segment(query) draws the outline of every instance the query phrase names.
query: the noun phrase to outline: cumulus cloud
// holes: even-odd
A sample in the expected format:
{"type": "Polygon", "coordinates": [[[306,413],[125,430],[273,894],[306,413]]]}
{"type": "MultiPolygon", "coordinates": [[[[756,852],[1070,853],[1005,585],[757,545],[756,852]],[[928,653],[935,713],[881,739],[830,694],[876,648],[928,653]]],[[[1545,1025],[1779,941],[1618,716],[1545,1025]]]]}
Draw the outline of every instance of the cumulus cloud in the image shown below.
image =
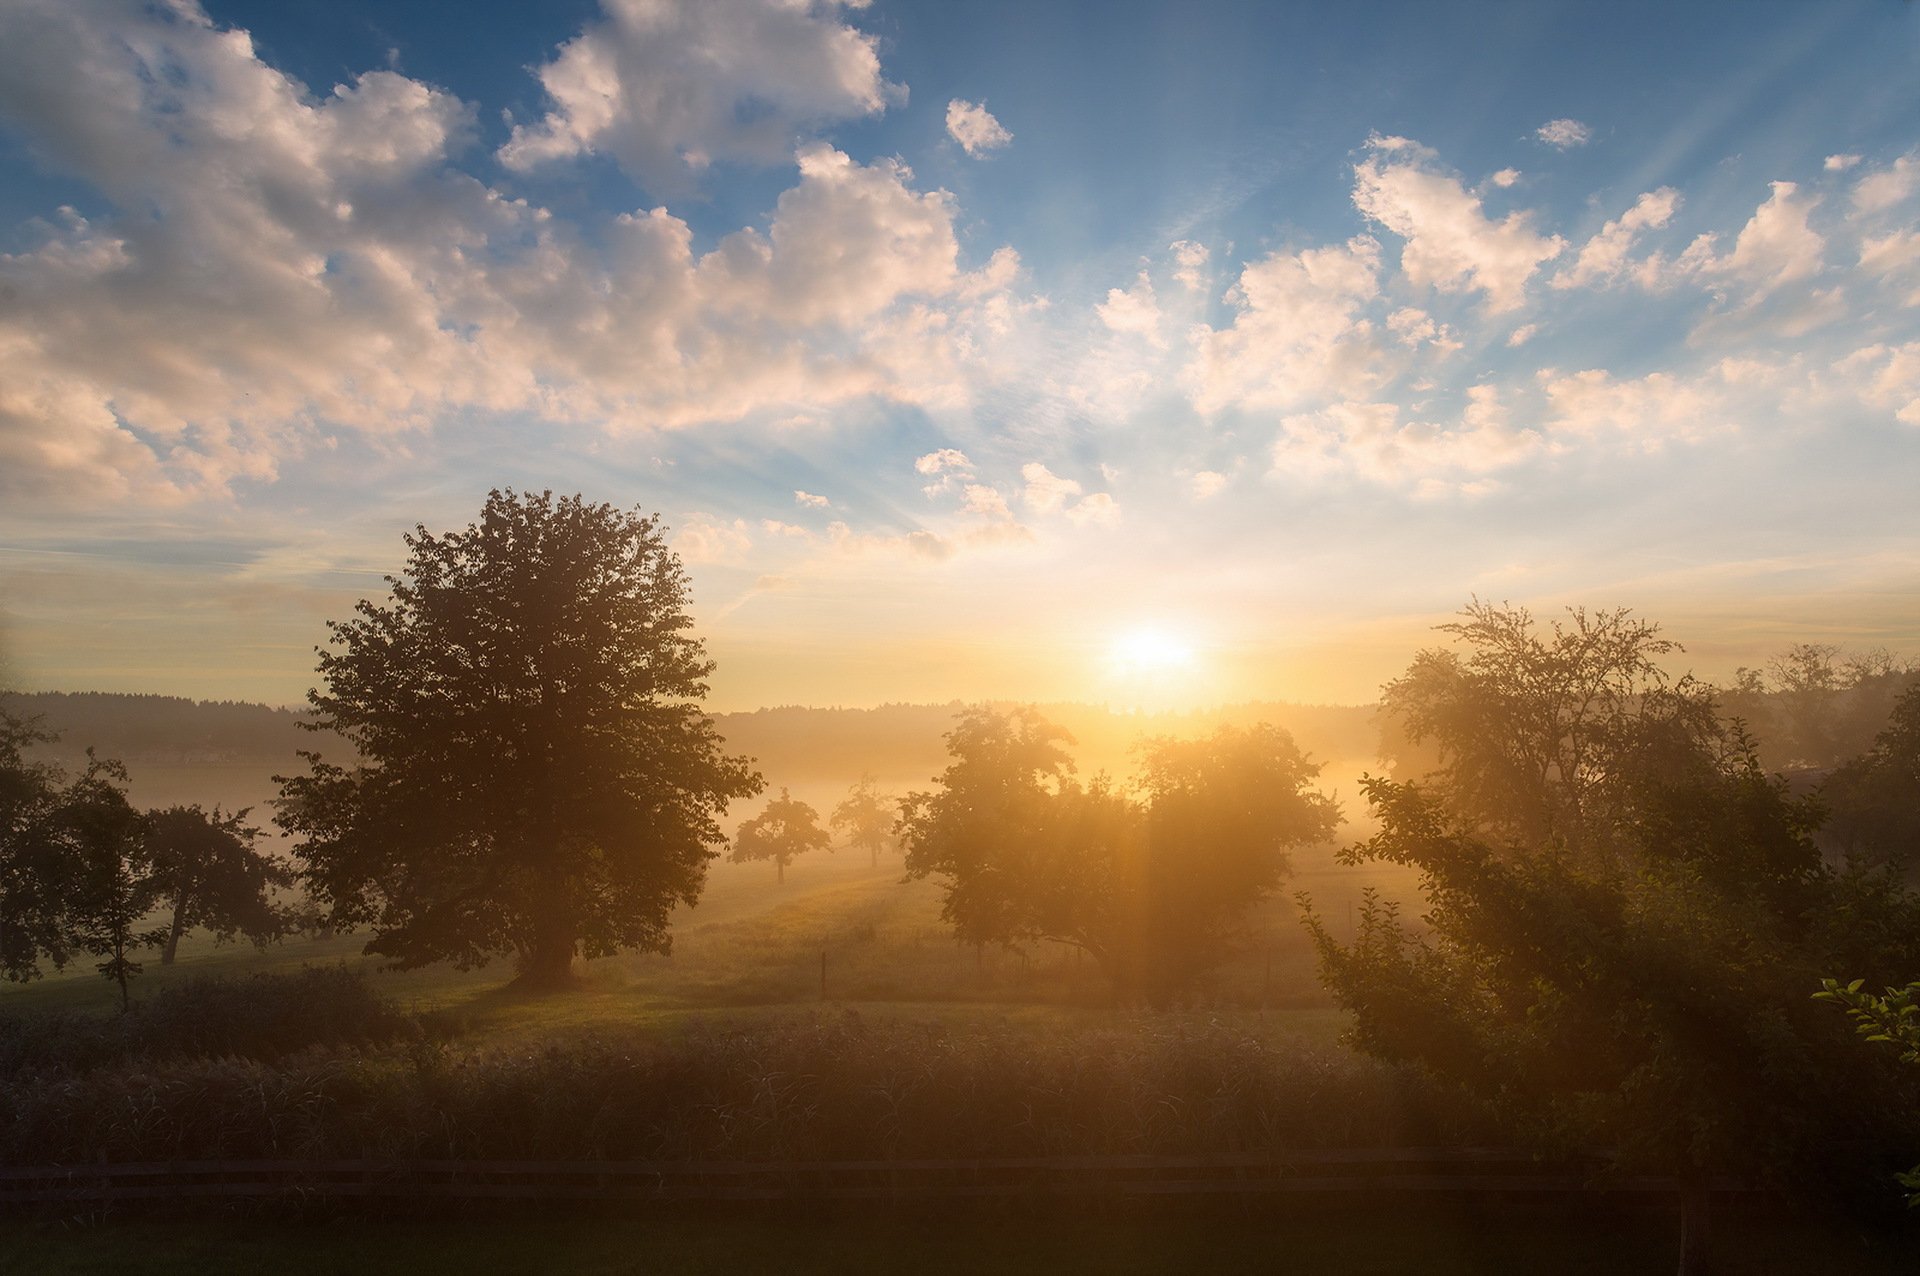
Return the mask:
{"type": "Polygon", "coordinates": [[[1920,341],[1897,345],[1877,344],[1854,351],[1836,363],[1835,370],[1846,384],[1860,387],[1861,398],[1907,425],[1920,427],[1920,341]]]}
{"type": "Polygon", "coordinates": [[[1529,323],[1520,326],[1510,333],[1506,341],[1506,345],[1511,348],[1517,348],[1524,345],[1538,333],[1538,325],[1529,323]]]}
{"type": "Polygon", "coordinates": [[[1184,374],[1196,408],[1206,413],[1231,407],[1290,408],[1357,386],[1377,384],[1381,377],[1379,335],[1363,311],[1379,294],[1379,245],[1370,237],[1356,237],[1345,244],[1290,253],[1277,252],[1246,266],[1225,298],[1237,313],[1226,329],[1199,328],[1193,335],[1194,354],[1184,374]]]}
{"type": "Polygon", "coordinates": [[[696,564],[739,562],[753,546],[753,539],[749,526],[744,519],[726,520],[705,512],[695,512],[684,518],[672,536],[672,548],[683,561],[696,564]]]}
{"type": "Polygon", "coordinates": [[[1076,527],[1115,527],[1121,520],[1121,509],[1117,502],[1107,493],[1093,493],[1066,510],[1067,519],[1076,527]]]}
{"type": "Polygon", "coordinates": [[[970,471],[973,465],[964,452],[951,448],[944,448],[919,456],[915,462],[915,471],[923,475],[937,475],[949,470],[970,471]]]}
{"type": "Polygon", "coordinates": [[[1858,165],[1862,158],[1859,154],[1841,153],[1827,156],[1824,162],[1824,170],[1828,172],[1844,172],[1858,165]]]}
{"type": "Polygon", "coordinates": [[[1003,147],[1012,141],[1013,135],[983,105],[955,98],[949,102],[945,116],[947,133],[958,143],[968,155],[977,157],[986,152],[1003,147]]]}
{"type": "Polygon", "coordinates": [[[967,484],[963,490],[962,513],[998,519],[1011,519],[1012,515],[1003,495],[994,488],[983,484],[967,484]]]}
{"type": "Polygon", "coordinates": [[[1521,174],[1517,169],[1505,168],[1491,174],[1489,180],[1495,187],[1504,189],[1513,187],[1520,180],[1521,174]]]}
{"type": "Polygon", "coordinates": [[[1497,221],[1486,215],[1481,201],[1456,176],[1440,169],[1432,153],[1403,137],[1370,138],[1368,157],[1355,167],[1354,204],[1363,214],[1403,239],[1401,270],[1414,286],[1430,286],[1444,293],[1481,292],[1491,314],[1515,309],[1524,302],[1525,285],[1542,263],[1558,255],[1566,245],[1558,236],[1541,236],[1532,229],[1532,214],[1519,210],[1497,221]]]}
{"type": "Polygon", "coordinates": [[[832,503],[829,498],[801,490],[794,490],[795,503],[804,507],[822,509],[831,508],[832,503]]]}
{"type": "Polygon", "coordinates": [[[1646,285],[1657,283],[1661,266],[1657,258],[1642,263],[1635,270],[1629,256],[1642,232],[1667,226],[1680,203],[1680,196],[1671,188],[1663,187],[1640,195],[1633,206],[1619,218],[1605,222],[1601,230],[1584,245],[1572,266],[1553,277],[1551,286],[1561,289],[1609,285],[1629,276],[1646,285]]]}
{"type": "Polygon", "coordinates": [[[1029,462],[1022,467],[1022,476],[1025,481],[1024,501],[1029,508],[1040,514],[1048,514],[1060,512],[1071,499],[1080,495],[1083,489],[1080,483],[1075,480],[1054,475],[1047,466],[1039,462],[1029,462]]]}
{"type": "Polygon", "coordinates": [[[1769,199],[1759,206],[1740,232],[1730,253],[1715,255],[1713,237],[1702,235],[1676,263],[1681,272],[1694,272],[1735,285],[1748,294],[1750,303],[1765,297],[1781,285],[1804,281],[1821,272],[1826,240],[1810,225],[1810,217],[1819,197],[1801,197],[1795,182],[1773,181],[1769,199]]]}
{"type": "Polygon", "coordinates": [[[1552,120],[1536,129],[1535,137],[1546,144],[1564,151],[1586,145],[1592,137],[1590,127],[1579,121],[1568,117],[1552,120]]]}
{"type": "MultiPolygon", "coordinates": [[[[860,164],[828,146],[807,144],[794,157],[797,176],[764,225],[723,236],[711,252],[695,254],[690,226],[661,207],[581,228],[491,190],[451,162],[472,133],[472,109],[444,92],[388,71],[371,72],[320,97],[260,61],[245,33],[220,29],[191,3],[141,8],[25,0],[0,10],[0,109],[32,147],[106,195],[115,211],[92,219],[70,215],[0,263],[1,448],[30,471],[40,496],[121,489],[162,501],[274,476],[281,462],[346,430],[377,436],[435,426],[456,409],[532,411],[551,421],[622,427],[672,427],[876,397],[940,406],[964,403],[979,362],[1013,330],[1024,303],[1008,294],[1019,260],[1004,250],[978,271],[961,268],[950,195],[917,189],[900,163],[860,164]]],[[[765,19],[818,27],[831,8],[815,5],[765,19]]]]}
{"type": "Polygon", "coordinates": [[[1406,490],[1417,496],[1483,495],[1497,486],[1490,476],[1517,465],[1545,449],[1537,430],[1516,428],[1496,386],[1480,385],[1469,388],[1458,419],[1449,423],[1407,419],[1402,407],[1396,403],[1344,401],[1313,412],[1285,416],[1270,453],[1275,477],[1287,480],[1311,480],[1346,474],[1374,484],[1406,490]]]}
{"type": "Polygon", "coordinates": [[[1096,313],[1104,325],[1111,331],[1143,337],[1155,346],[1164,347],[1168,343],[1160,333],[1161,313],[1152,284],[1146,272],[1142,271],[1131,289],[1114,288],[1109,290],[1105,301],[1095,306],[1096,313]]]}
{"type": "Polygon", "coordinates": [[[685,184],[689,174],[718,161],[781,162],[801,139],[830,122],[871,115],[904,98],[904,89],[883,79],[874,39],[843,21],[846,0],[603,0],[603,16],[560,47],[554,58],[536,71],[552,107],[539,122],[516,126],[498,158],[515,170],[580,155],[607,154],[642,182],[673,190],[685,184]]]}

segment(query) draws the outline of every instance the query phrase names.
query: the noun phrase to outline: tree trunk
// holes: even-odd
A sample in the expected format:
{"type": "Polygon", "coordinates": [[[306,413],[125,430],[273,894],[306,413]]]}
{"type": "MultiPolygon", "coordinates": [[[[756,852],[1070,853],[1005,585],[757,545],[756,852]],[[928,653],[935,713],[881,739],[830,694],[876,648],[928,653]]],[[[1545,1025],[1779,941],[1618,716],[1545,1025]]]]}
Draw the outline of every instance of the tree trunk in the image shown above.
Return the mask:
{"type": "Polygon", "coordinates": [[[1697,1176],[1684,1179],[1681,1185],[1681,1233],[1678,1276],[1705,1276],[1712,1271],[1710,1241],[1710,1190],[1705,1179],[1697,1176]]]}
{"type": "Polygon", "coordinates": [[[775,857],[777,876],[777,884],[784,884],[784,873],[785,859],[781,857],[775,857]]]}
{"type": "Polygon", "coordinates": [[[177,902],[173,912],[169,932],[161,953],[161,965],[165,967],[174,964],[178,944],[184,929],[187,901],[184,896],[177,902]]]}
{"type": "Polygon", "coordinates": [[[573,925],[553,922],[539,928],[531,946],[522,956],[520,974],[515,982],[523,987],[541,991],[561,989],[574,984],[573,964],[577,943],[573,925]]]}

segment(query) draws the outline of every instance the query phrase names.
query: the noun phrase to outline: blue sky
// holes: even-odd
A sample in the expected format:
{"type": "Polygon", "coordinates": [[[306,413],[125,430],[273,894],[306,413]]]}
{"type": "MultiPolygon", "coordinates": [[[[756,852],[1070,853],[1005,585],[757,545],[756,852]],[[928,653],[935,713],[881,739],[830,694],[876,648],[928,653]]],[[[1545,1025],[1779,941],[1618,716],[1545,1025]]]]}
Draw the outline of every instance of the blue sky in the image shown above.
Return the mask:
{"type": "Polygon", "coordinates": [[[607,0],[604,4],[14,1],[0,13],[0,608],[20,682],[296,701],[323,628],[399,566],[405,529],[465,522],[491,486],[550,487],[663,514],[689,567],[722,706],[995,696],[1121,700],[1364,699],[1469,595],[1534,606],[1628,606],[1662,621],[1709,677],[1806,639],[1920,654],[1920,552],[1911,511],[1920,440],[1920,6],[1897,3],[1683,5],[839,4],[779,0],[607,0]],[[1140,663],[1142,630],[1179,658],[1140,663]]]}

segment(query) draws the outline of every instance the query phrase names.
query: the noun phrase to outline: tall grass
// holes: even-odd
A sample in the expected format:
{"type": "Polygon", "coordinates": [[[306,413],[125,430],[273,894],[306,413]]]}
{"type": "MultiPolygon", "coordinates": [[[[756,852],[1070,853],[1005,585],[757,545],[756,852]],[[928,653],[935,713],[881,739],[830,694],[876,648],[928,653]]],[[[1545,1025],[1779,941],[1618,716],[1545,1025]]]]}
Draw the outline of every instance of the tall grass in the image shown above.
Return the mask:
{"type": "Polygon", "coordinates": [[[125,1059],[92,1069],[22,1072],[0,1095],[0,1158],[16,1163],[233,1158],[413,1158],[587,1160],[787,1160],[1220,1153],[1303,1147],[1451,1143],[1477,1135],[1422,1083],[1369,1061],[1335,1052],[1279,1047],[1207,1019],[1138,1019],[1099,1028],[951,1028],[839,1013],[657,1036],[608,1032],[559,1044],[503,1049],[416,1039],[379,1048],[318,1047],[283,1057],[125,1059]]]}

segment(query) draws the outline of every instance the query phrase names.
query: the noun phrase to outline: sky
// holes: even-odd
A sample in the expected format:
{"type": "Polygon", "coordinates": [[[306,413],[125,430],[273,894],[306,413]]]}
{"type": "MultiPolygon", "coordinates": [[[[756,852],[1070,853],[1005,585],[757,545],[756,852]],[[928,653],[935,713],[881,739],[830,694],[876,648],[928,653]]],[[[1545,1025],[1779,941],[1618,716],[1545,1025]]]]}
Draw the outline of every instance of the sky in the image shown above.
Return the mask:
{"type": "Polygon", "coordinates": [[[661,515],[693,582],[693,616],[715,662],[713,707],[995,698],[1191,705],[1255,698],[1364,703],[1468,600],[1632,609],[1686,645],[1685,665],[1716,679],[1805,640],[1920,654],[1920,7],[1902,2],[1487,5],[767,0],[204,0],[5,0],[0,5],[0,639],[20,685],[299,702],[326,630],[403,566],[407,530],[465,526],[494,487],[565,492],[661,515]]]}

